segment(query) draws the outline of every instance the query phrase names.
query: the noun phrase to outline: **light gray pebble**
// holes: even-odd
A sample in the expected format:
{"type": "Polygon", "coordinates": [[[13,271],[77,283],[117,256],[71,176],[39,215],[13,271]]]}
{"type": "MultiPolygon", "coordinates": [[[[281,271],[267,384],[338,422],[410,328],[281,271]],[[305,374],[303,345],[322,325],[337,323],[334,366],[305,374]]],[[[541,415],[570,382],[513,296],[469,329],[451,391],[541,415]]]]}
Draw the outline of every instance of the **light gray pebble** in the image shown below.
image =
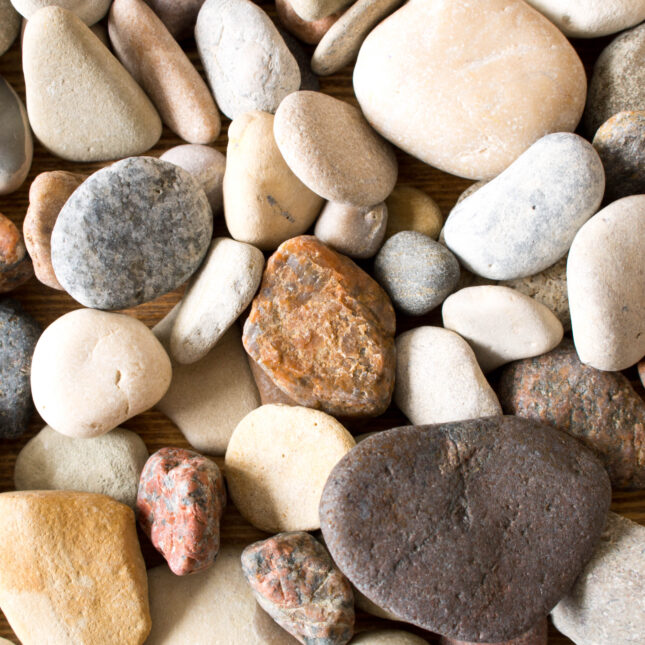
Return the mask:
{"type": "Polygon", "coordinates": [[[33,155],[33,142],[26,111],[19,97],[7,81],[0,76],[0,195],[11,193],[18,189],[23,183],[31,167],[33,155]]]}

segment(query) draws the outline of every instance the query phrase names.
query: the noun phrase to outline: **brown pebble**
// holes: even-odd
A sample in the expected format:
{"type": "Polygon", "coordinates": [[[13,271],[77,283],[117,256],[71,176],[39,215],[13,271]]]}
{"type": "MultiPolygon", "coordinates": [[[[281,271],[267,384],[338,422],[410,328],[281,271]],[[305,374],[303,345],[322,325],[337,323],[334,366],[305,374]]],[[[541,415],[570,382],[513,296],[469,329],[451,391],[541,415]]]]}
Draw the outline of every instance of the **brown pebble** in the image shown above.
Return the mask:
{"type": "Polygon", "coordinates": [[[0,293],[6,293],[18,287],[30,278],[33,274],[33,267],[20,232],[10,219],[0,213],[0,293]]]}
{"type": "Polygon", "coordinates": [[[399,185],[395,187],[385,201],[388,211],[388,222],[385,236],[386,240],[399,232],[408,230],[420,232],[436,240],[443,225],[443,218],[440,208],[432,198],[423,191],[413,187],[399,185]]]}
{"type": "Polygon", "coordinates": [[[296,13],[288,0],[276,0],[276,9],[279,19],[288,31],[302,41],[308,44],[314,45],[318,44],[324,35],[343,13],[343,9],[321,19],[313,21],[308,21],[304,20],[296,13]]]}
{"type": "Polygon", "coordinates": [[[524,634],[516,638],[502,642],[492,643],[481,643],[477,644],[473,642],[453,639],[446,637],[441,637],[438,645],[547,645],[548,633],[548,620],[545,618],[524,634]]]}

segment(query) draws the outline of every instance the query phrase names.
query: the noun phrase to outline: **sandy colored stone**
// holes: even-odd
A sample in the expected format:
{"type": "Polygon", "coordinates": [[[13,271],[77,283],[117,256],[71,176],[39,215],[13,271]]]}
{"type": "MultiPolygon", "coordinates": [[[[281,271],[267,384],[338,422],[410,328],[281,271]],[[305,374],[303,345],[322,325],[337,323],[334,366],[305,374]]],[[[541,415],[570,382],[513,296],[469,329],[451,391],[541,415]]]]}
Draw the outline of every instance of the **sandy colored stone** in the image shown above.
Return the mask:
{"type": "Polygon", "coordinates": [[[0,213],[0,294],[11,291],[30,279],[33,274],[33,266],[20,231],[11,220],[0,213]]]}
{"type": "Polygon", "coordinates": [[[205,0],[146,0],[146,2],[155,12],[175,39],[179,41],[192,36],[197,16],[205,0]]]}
{"type": "Polygon", "coordinates": [[[11,46],[15,40],[20,30],[22,21],[20,15],[13,7],[11,0],[0,0],[0,56],[6,52],[11,46]]]}
{"type": "Polygon", "coordinates": [[[299,405],[279,389],[263,369],[247,354],[248,362],[263,405],[270,404],[299,405]]]}
{"type": "Polygon", "coordinates": [[[27,113],[22,101],[6,80],[0,76],[0,112],[2,116],[0,123],[0,195],[4,195],[14,192],[23,184],[31,167],[33,156],[33,143],[27,113]]]}
{"type": "Polygon", "coordinates": [[[586,96],[586,76],[581,62],[573,48],[557,28],[521,0],[481,0],[474,4],[467,0],[444,2],[436,0],[413,0],[377,26],[363,42],[354,71],[354,90],[366,118],[380,134],[403,150],[429,164],[447,172],[472,179],[489,179],[499,174],[533,143],[550,132],[573,131],[580,120],[586,96]]]}
{"type": "Polygon", "coordinates": [[[388,222],[385,236],[386,240],[399,232],[406,230],[416,231],[436,240],[443,225],[443,218],[440,208],[432,198],[425,192],[413,187],[401,185],[396,185],[385,201],[388,211],[388,222]]]}
{"type": "Polygon", "coordinates": [[[254,245],[264,250],[272,250],[285,240],[305,232],[311,226],[322,206],[323,200],[300,181],[283,159],[273,135],[274,116],[266,112],[252,111],[235,118],[229,127],[226,170],[224,178],[224,209],[227,227],[234,239],[254,245]]]}
{"type": "Polygon", "coordinates": [[[45,330],[37,343],[32,361],[31,380],[32,394],[36,408],[46,423],[59,432],[71,437],[88,438],[104,434],[128,419],[146,410],[158,402],[167,390],[171,380],[171,364],[166,352],[150,330],[139,320],[123,314],[109,313],[91,309],[77,309],[60,317],[45,330]]]}
{"type": "Polygon", "coordinates": [[[376,630],[363,632],[356,636],[352,642],[352,645],[428,645],[428,641],[412,633],[398,630],[376,630]]]}
{"type": "Polygon", "coordinates": [[[33,17],[36,12],[45,7],[52,6],[60,7],[73,13],[89,26],[93,25],[106,15],[112,0],[11,0],[14,7],[23,17],[29,20],[33,17]]]}
{"type": "Polygon", "coordinates": [[[391,192],[396,182],[398,170],[396,158],[391,147],[372,130],[360,111],[348,103],[319,92],[301,91],[293,93],[284,99],[277,110],[274,125],[275,140],[287,164],[300,180],[312,190],[328,200],[358,206],[371,206],[384,200],[391,192]]]}
{"type": "Polygon", "coordinates": [[[291,5],[296,14],[302,19],[306,21],[313,21],[322,19],[329,16],[342,9],[352,2],[350,0],[291,0],[291,5]]]}
{"type": "Polygon", "coordinates": [[[281,22],[289,32],[305,43],[312,45],[318,44],[323,36],[342,14],[342,11],[338,11],[326,17],[313,21],[304,20],[297,14],[289,0],[276,0],[276,12],[281,22]]]}
{"type": "Polygon", "coordinates": [[[472,184],[461,193],[460,194],[455,204],[456,205],[463,201],[465,199],[469,197],[480,189],[488,183],[488,180],[481,180],[472,184]]]}
{"type": "Polygon", "coordinates": [[[245,519],[258,528],[271,533],[286,531],[311,531],[319,528],[318,505],[328,475],[339,460],[355,446],[355,440],[338,421],[323,412],[302,407],[278,405],[264,405],[247,415],[237,426],[230,440],[225,457],[226,477],[230,495],[236,507],[245,519]]]}
{"type": "Polygon", "coordinates": [[[6,492],[0,495],[0,513],[3,518],[0,543],[0,605],[12,628],[23,645],[42,645],[47,642],[62,645],[142,645],[151,628],[145,564],[139,548],[133,510],[104,495],[65,491],[6,492]]]}
{"type": "Polygon", "coordinates": [[[56,155],[70,161],[101,161],[141,154],[153,146],[159,139],[162,128],[161,121],[154,107],[143,91],[110,52],[82,21],[69,11],[51,6],[41,10],[28,21],[23,40],[23,63],[29,119],[34,132],[43,145],[56,155]]]}
{"type": "Polygon", "coordinates": [[[114,0],[111,6],[108,25],[111,44],[119,60],[150,97],[165,124],[181,138],[190,143],[199,144],[211,143],[218,137],[221,126],[218,110],[206,84],[181,48],[152,9],[142,0],[114,0]]]}
{"type": "MultiPolygon", "coordinates": [[[[489,643],[484,643],[479,645],[547,645],[548,635],[548,620],[545,618],[534,627],[521,636],[503,642],[489,643]]],[[[477,645],[473,642],[459,640],[446,637],[441,637],[439,641],[439,645],[477,645]]]]}

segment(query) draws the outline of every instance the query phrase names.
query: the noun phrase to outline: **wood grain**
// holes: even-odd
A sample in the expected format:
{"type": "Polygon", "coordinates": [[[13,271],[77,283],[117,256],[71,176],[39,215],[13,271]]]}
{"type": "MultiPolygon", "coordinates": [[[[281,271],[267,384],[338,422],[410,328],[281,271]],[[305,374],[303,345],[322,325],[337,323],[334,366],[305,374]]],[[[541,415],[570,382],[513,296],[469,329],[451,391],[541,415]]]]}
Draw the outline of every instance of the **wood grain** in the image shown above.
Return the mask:
{"type": "MultiPolygon", "coordinates": [[[[445,174],[399,152],[400,174],[399,183],[424,189],[436,200],[446,216],[458,197],[471,182],[445,174]]],[[[28,189],[35,176],[43,171],[66,170],[88,174],[108,164],[74,164],[54,157],[36,142],[33,164],[28,178],[19,191],[7,196],[0,196],[0,211],[21,227],[28,204],[28,189]]],[[[81,306],[65,294],[51,289],[33,279],[12,294],[45,327],[63,314],[81,306]]],[[[141,435],[151,452],[165,446],[190,447],[183,436],[167,418],[155,411],[149,411],[122,425],[141,435]]],[[[13,490],[13,471],[16,455],[24,445],[43,425],[42,420],[35,415],[27,435],[17,440],[0,442],[0,491],[13,490]]],[[[224,542],[250,542],[266,535],[246,523],[235,509],[229,504],[222,523],[222,538],[224,542]]],[[[181,297],[181,289],[154,301],[126,311],[151,326],[160,320],[181,297]]],[[[645,492],[616,492],[613,497],[613,510],[645,525],[645,492]]],[[[17,42],[0,60],[0,73],[16,90],[24,101],[24,80],[22,75],[20,48],[17,42]]],[[[321,80],[321,91],[356,104],[352,89],[351,67],[331,77],[321,80]]],[[[369,430],[384,430],[407,422],[393,406],[382,418],[349,423],[348,428],[356,434],[369,430]]],[[[610,38],[574,42],[588,71],[610,38]]],[[[440,320],[436,314],[417,318],[400,318],[397,322],[399,332],[422,324],[437,324],[440,320]]],[[[148,154],[158,156],[169,148],[182,142],[165,128],[161,141],[148,154]]],[[[397,623],[389,623],[361,613],[356,626],[359,631],[372,627],[396,627],[397,623]]],[[[162,559],[145,537],[141,535],[142,546],[148,567],[163,563],[162,559]]],[[[549,645],[563,645],[572,643],[550,626],[549,645]]],[[[0,635],[18,642],[4,618],[0,616],[0,635]]],[[[224,119],[223,132],[214,146],[226,153],[226,133],[228,121],[224,119]]],[[[201,70],[193,41],[183,43],[195,65],[201,70]]],[[[432,643],[438,642],[434,636],[415,628],[409,629],[425,637],[432,643]]],[[[216,235],[227,233],[222,219],[216,222],[216,235]]],[[[266,5],[267,12],[274,18],[273,6],[266,5]]],[[[628,375],[635,381],[636,376],[633,370],[628,375]]],[[[219,456],[216,460],[221,467],[223,460],[219,456]]],[[[313,48],[305,47],[311,53],[313,48]]]]}

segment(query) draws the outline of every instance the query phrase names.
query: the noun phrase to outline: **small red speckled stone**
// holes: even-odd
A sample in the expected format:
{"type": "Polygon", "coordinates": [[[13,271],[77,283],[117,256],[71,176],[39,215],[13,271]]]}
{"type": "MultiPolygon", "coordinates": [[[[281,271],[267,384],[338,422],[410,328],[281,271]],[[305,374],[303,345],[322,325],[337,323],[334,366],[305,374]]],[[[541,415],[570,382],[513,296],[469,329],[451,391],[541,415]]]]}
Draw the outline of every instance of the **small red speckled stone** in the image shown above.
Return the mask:
{"type": "Polygon", "coordinates": [[[137,502],[137,515],[139,523],[154,545],[164,556],[171,570],[177,575],[184,575],[201,571],[212,565],[219,550],[219,524],[226,502],[226,495],[223,476],[215,463],[193,451],[175,448],[163,448],[152,455],[147,461],[140,478],[137,502]]]}

